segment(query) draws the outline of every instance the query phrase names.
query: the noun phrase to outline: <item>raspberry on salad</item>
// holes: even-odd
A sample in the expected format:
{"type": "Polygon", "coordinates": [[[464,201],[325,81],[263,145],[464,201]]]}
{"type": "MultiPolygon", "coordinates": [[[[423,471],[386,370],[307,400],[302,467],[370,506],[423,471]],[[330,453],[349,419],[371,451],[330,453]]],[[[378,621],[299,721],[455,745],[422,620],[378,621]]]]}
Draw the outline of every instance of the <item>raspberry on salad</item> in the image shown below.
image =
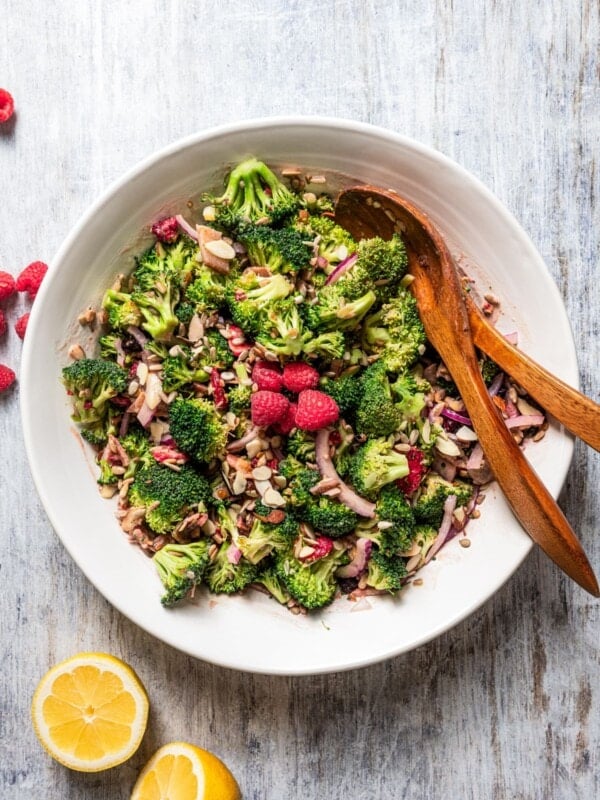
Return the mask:
{"type": "Polygon", "coordinates": [[[275,428],[276,432],[282,435],[288,435],[296,426],[296,421],[297,403],[290,402],[287,410],[283,417],[276,423],[275,428]]]}
{"type": "Polygon", "coordinates": [[[169,244],[175,242],[179,236],[179,226],[175,217],[169,217],[156,221],[151,227],[151,231],[159,241],[169,244]]]}
{"type": "Polygon", "coordinates": [[[34,300],[41,285],[43,279],[49,267],[43,262],[39,261],[35,261],[24,268],[17,278],[15,284],[18,292],[27,292],[30,299],[34,300]]]}
{"type": "Polygon", "coordinates": [[[0,270],[0,300],[3,300],[9,297],[17,291],[15,283],[13,276],[6,272],[0,270]]]}
{"type": "Polygon", "coordinates": [[[252,381],[257,384],[259,390],[267,390],[275,392],[280,392],[283,385],[282,376],[277,366],[268,362],[259,360],[254,365],[252,371],[252,381]]]}
{"type": "Polygon", "coordinates": [[[311,431],[315,431],[325,427],[336,421],[339,417],[339,408],[336,402],[329,396],[322,392],[317,390],[307,389],[300,393],[298,399],[298,408],[296,414],[296,425],[303,430],[311,431]]]}
{"type": "Polygon", "coordinates": [[[287,412],[290,404],[287,398],[283,395],[272,391],[262,390],[253,394],[251,400],[251,415],[253,423],[263,428],[278,422],[283,419],[287,412]]]}
{"type": "Polygon", "coordinates": [[[286,389],[291,392],[297,394],[307,389],[316,389],[319,383],[319,373],[315,368],[304,362],[290,362],[285,365],[283,371],[283,384],[286,389]]]}
{"type": "Polygon", "coordinates": [[[405,495],[409,495],[416,491],[419,486],[424,475],[427,470],[427,467],[424,462],[424,453],[419,448],[413,447],[406,453],[406,458],[408,462],[409,472],[407,476],[396,481],[397,486],[405,495]]]}
{"type": "Polygon", "coordinates": [[[8,121],[12,116],[14,112],[14,101],[12,95],[7,90],[0,88],[0,124],[8,121]]]}
{"type": "Polygon", "coordinates": [[[28,312],[18,318],[14,325],[15,330],[20,339],[24,339],[30,315],[30,313],[28,312]]]}
{"type": "Polygon", "coordinates": [[[319,536],[315,542],[310,544],[313,549],[312,553],[299,560],[306,562],[313,562],[329,555],[333,548],[333,541],[331,538],[324,536],[319,536]]]}
{"type": "Polygon", "coordinates": [[[6,365],[0,364],[0,392],[4,392],[15,382],[16,376],[13,370],[6,365]]]}

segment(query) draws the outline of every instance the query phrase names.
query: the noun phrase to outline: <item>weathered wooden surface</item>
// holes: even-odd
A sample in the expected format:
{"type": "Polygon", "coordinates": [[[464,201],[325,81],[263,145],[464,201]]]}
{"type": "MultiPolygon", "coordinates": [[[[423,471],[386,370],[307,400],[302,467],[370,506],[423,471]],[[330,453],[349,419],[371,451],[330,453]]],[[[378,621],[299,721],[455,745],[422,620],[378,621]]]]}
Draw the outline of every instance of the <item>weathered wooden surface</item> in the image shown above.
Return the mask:
{"type": "MultiPolygon", "coordinates": [[[[566,303],[580,350],[582,385],[589,395],[599,396],[598,159],[600,154],[599,9],[596,0],[548,0],[544,2],[341,0],[331,2],[270,0],[242,2],[138,0],[99,3],[4,0],[1,6],[0,84],[14,92],[18,108],[16,123],[0,129],[0,268],[16,272],[32,259],[49,258],[80,213],[105,186],[144,155],[182,135],[228,120],[277,113],[327,113],[380,124],[434,145],[480,177],[520,219],[543,254],[566,303]]],[[[189,739],[220,753],[238,776],[246,799],[307,798],[589,800],[600,796],[600,605],[566,582],[544,558],[534,553],[513,579],[477,614],[433,643],[393,661],[351,673],[300,679],[254,677],[201,664],[153,640],[112,609],[81,575],[54,534],[31,485],[20,434],[17,390],[0,399],[1,495],[0,794],[1,798],[126,799],[138,769],[157,745],[173,739],[189,739]],[[82,649],[113,651],[132,664],[143,678],[153,702],[150,729],[133,761],[107,774],[87,776],[67,772],[42,754],[29,724],[29,702],[37,679],[56,661],[82,649]]],[[[579,445],[561,501],[596,567],[600,570],[599,456],[579,445]]],[[[19,364],[20,343],[12,331],[0,343],[0,362],[19,364]]],[[[26,306],[22,300],[7,305],[13,317],[26,306]]]]}

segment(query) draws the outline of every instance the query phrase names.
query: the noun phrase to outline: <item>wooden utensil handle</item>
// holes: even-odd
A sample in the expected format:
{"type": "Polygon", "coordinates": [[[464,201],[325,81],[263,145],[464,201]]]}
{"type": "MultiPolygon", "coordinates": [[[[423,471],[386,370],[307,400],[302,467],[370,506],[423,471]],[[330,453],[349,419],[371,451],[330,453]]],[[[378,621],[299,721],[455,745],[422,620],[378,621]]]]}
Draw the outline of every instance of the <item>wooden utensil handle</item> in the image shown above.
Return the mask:
{"type": "Polygon", "coordinates": [[[542,407],[571,432],[596,450],[600,452],[600,405],[571,387],[539,365],[532,359],[509,343],[502,334],[487,321],[472,299],[466,294],[465,301],[474,341],[477,347],[492,359],[535,399],[542,407]]]}

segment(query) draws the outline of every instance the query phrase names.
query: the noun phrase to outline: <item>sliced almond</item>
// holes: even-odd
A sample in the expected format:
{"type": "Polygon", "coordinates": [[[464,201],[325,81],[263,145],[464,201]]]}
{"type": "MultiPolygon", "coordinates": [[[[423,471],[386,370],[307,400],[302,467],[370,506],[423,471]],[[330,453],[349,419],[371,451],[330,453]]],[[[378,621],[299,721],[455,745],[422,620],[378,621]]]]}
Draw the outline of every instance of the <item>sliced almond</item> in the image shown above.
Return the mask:
{"type": "Polygon", "coordinates": [[[309,557],[313,555],[315,551],[314,548],[307,546],[303,546],[299,551],[298,556],[300,559],[304,559],[309,557]]]}
{"type": "Polygon", "coordinates": [[[208,248],[209,243],[222,240],[222,234],[212,228],[202,225],[197,225],[196,228],[200,247],[200,251],[203,263],[210,268],[223,274],[229,273],[229,259],[225,259],[214,254],[208,248]]]}
{"type": "Polygon", "coordinates": [[[136,379],[140,385],[145,385],[148,375],[148,366],[144,362],[140,361],[138,364],[136,372],[136,379]]]}
{"type": "Polygon", "coordinates": [[[266,466],[260,466],[252,469],[252,475],[255,481],[269,481],[272,475],[272,471],[270,467],[266,466]]]}
{"type": "Polygon", "coordinates": [[[190,341],[195,342],[200,340],[204,334],[204,325],[199,315],[195,314],[192,318],[189,324],[188,329],[188,337],[190,341]]]}
{"type": "Polygon", "coordinates": [[[232,490],[235,495],[241,495],[246,490],[247,486],[247,481],[245,477],[241,472],[237,472],[233,481],[232,486],[232,490]]]}
{"type": "Polygon", "coordinates": [[[157,374],[153,372],[148,374],[148,377],[146,383],[146,399],[145,397],[146,405],[151,409],[155,409],[161,401],[162,388],[162,384],[157,374]]]}
{"type": "Polygon", "coordinates": [[[270,486],[265,492],[263,496],[263,500],[266,505],[272,507],[281,507],[285,506],[285,501],[281,493],[270,486]]]}
{"type": "Polygon", "coordinates": [[[219,258],[228,261],[232,260],[236,255],[233,247],[222,239],[211,241],[206,243],[205,247],[210,253],[219,258]]]}
{"type": "Polygon", "coordinates": [[[263,499],[267,491],[272,488],[270,481],[255,480],[255,487],[256,489],[263,499]]]}
{"type": "Polygon", "coordinates": [[[456,437],[459,441],[470,442],[477,441],[478,437],[475,431],[471,428],[463,425],[455,433],[456,437]]]}

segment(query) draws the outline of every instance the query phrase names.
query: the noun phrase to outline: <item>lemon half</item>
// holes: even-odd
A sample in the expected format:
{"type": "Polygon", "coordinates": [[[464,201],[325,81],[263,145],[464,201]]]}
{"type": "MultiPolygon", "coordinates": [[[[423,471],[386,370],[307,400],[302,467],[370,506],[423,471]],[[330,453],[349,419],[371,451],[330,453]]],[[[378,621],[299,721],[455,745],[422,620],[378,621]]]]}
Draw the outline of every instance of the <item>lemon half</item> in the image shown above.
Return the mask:
{"type": "Polygon", "coordinates": [[[94,772],[114,767],[131,757],[139,746],[146,728],[149,706],[145,689],[132,669],[117,658],[104,653],[80,653],[56,665],[41,680],[34,694],[32,705],[32,718],[36,734],[46,751],[55,759],[68,768],[84,772],[94,772]]]}

